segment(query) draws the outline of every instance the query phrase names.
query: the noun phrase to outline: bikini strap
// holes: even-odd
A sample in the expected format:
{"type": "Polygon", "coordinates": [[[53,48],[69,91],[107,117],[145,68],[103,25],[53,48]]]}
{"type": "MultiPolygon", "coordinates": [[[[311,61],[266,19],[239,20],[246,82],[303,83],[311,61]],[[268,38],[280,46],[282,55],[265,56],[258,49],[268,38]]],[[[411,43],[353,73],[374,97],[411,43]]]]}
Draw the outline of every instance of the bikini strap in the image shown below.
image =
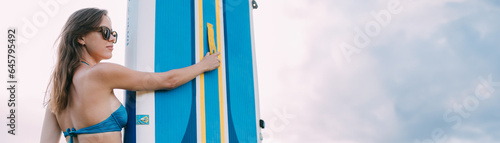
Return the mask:
{"type": "Polygon", "coordinates": [[[73,137],[76,137],[77,136],[76,131],[76,129],[74,128],[69,129],[71,128],[67,128],[66,132],[63,132],[65,137],[68,136],[70,136],[69,143],[73,143],[73,137]]]}

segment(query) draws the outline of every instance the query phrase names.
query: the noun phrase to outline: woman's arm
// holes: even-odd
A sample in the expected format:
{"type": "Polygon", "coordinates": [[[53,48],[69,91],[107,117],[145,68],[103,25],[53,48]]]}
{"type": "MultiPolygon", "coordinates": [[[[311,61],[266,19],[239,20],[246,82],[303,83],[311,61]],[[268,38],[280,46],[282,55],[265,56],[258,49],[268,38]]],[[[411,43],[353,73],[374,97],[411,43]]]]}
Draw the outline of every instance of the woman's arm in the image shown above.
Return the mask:
{"type": "Polygon", "coordinates": [[[61,131],[58,123],[57,122],[55,115],[51,112],[49,106],[47,106],[45,114],[44,122],[43,123],[41,135],[40,139],[40,143],[58,143],[60,139],[61,135],[61,131]]]}
{"type": "Polygon", "coordinates": [[[172,89],[177,87],[188,82],[193,79],[200,74],[209,71],[216,69],[221,64],[217,57],[221,54],[217,52],[217,53],[211,55],[207,54],[199,63],[184,68],[171,70],[166,72],[158,73],[145,72],[141,72],[129,69],[123,66],[117,64],[107,63],[100,63],[94,66],[91,72],[91,77],[95,77],[98,82],[113,89],[116,88],[136,91],[145,90],[172,89]]]}

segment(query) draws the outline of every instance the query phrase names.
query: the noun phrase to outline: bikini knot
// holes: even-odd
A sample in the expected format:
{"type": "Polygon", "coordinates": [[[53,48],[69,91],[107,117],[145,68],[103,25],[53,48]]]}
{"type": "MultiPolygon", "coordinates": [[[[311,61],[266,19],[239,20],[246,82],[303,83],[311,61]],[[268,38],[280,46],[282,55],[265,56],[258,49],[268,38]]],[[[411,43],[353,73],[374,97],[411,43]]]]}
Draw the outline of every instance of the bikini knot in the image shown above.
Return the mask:
{"type": "Polygon", "coordinates": [[[75,131],[76,133],[76,129],[74,128],[70,129],[69,127],[66,131],[69,136],[74,137],[76,136],[75,131]]]}

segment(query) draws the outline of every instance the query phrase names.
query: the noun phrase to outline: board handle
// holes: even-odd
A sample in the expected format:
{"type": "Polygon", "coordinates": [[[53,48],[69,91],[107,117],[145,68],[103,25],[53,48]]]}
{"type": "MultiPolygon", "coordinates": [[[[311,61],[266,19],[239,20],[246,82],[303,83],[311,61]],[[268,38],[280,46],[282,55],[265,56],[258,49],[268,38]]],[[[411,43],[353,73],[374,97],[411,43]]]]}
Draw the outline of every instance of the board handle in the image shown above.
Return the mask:
{"type": "Polygon", "coordinates": [[[209,23],[207,23],[207,30],[208,38],[209,48],[210,54],[214,54],[216,51],[215,41],[214,36],[214,32],[213,25],[209,23]]]}

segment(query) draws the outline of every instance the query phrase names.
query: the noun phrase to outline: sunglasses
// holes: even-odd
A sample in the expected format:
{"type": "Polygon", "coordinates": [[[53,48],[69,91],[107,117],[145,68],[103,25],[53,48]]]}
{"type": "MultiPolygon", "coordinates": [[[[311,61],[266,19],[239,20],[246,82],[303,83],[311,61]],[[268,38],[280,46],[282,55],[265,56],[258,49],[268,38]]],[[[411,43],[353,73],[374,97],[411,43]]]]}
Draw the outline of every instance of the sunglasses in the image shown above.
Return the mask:
{"type": "Polygon", "coordinates": [[[117,41],[118,35],[116,31],[110,31],[112,30],[107,27],[103,26],[100,27],[98,27],[95,29],[100,31],[98,32],[101,32],[102,35],[105,40],[108,40],[112,37],[110,37],[111,35],[115,37],[116,38],[114,42],[112,43],[116,43],[117,41]]]}

